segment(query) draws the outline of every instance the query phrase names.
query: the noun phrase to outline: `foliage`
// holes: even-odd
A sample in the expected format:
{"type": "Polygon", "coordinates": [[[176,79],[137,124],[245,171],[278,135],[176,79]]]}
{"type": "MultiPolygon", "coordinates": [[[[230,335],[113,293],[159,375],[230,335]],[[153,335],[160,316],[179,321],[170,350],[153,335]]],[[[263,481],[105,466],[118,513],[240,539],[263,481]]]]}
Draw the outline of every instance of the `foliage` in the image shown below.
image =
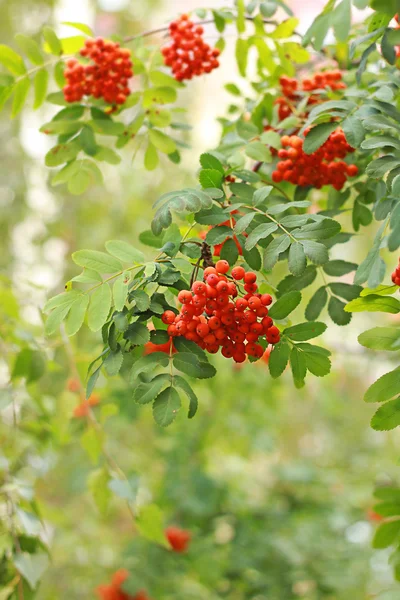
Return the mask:
{"type": "MultiPolygon", "coordinates": [[[[387,284],[387,260],[400,247],[400,127],[397,49],[400,39],[395,19],[398,1],[330,0],[303,37],[297,33],[297,20],[283,2],[238,2],[230,9],[197,11],[198,21],[212,24],[221,35],[215,48],[223,51],[225,26],[236,26],[235,53],[239,75],[248,79],[248,62],[254,55],[256,71],[249,97],[233,82],[224,86],[234,99],[227,116],[220,119],[223,134],[217,147],[202,154],[195,184],[162,194],[155,203],[152,224],[133,241],[109,239],[101,249],[78,249],[71,258],[82,271],[69,279],[63,291],[45,302],[45,329],[32,336],[17,329],[19,305],[4,281],[7,344],[12,347],[11,378],[0,404],[3,410],[11,406],[17,423],[15,397],[22,378],[27,386],[39,384],[22,428],[37,434],[42,447],[67,444],[73,436],[69,426],[54,419],[39,386],[57,370],[57,358],[45,344],[62,344],[62,354],[73,376],[69,391],[79,395],[74,417],[86,417],[74,432],[93,467],[87,484],[99,513],[106,514],[115,496],[127,506],[141,538],[154,543],[154,559],[169,546],[164,533],[163,513],[155,503],[137,504],[137,473],[123,471],[109,452],[105,425],[119,410],[112,402],[97,408],[96,386],[101,379],[119,375],[135,404],[151,404],[154,421],[163,428],[176,421],[183,403],[190,420],[204,409],[194,381],[220,377],[221,367],[207,355],[214,353],[211,342],[172,335],[163,316],[167,310],[177,314],[177,295],[203,277],[202,271],[218,258],[257,273],[261,285],[240,292],[248,301],[252,294],[271,294],[275,299],[268,312],[279,328],[280,340],[271,351],[264,342],[258,359],[268,360],[270,378],[279,379],[289,366],[296,390],[304,386],[307,373],[319,379],[331,373],[331,351],[310,341],[326,332],[327,323],[345,327],[356,312],[399,314],[398,286],[387,284]],[[341,85],[298,85],[298,68],[321,55],[339,65],[341,85]],[[102,340],[98,354],[91,356],[84,387],[69,338],[81,334],[85,325],[102,340]],[[372,223],[376,224],[373,243],[359,265],[350,245],[372,223]],[[320,169],[331,169],[333,185],[320,186],[307,177],[307,167],[315,161],[320,169]],[[373,10],[362,26],[351,26],[351,5],[373,10]],[[337,133],[345,137],[346,152],[334,154],[337,133]],[[272,19],[280,7],[287,12],[281,23],[272,19]],[[331,27],[336,41],[329,46],[324,42],[331,27]],[[285,156],[290,163],[278,170],[285,156]]],[[[115,39],[130,51],[137,88],[119,105],[110,105],[103,99],[86,95],[83,101],[69,102],[63,93],[65,64],[94,36],[87,24],[67,23],[80,34],[62,39],[47,25],[36,38],[18,33],[14,46],[0,45],[0,105],[17,117],[25,107],[32,86],[34,110],[46,103],[59,108],[39,131],[58,138],[45,157],[52,186],[65,185],[70,195],[80,195],[102,185],[104,162],[116,170],[123,157],[140,155],[148,171],[156,170],[163,155],[175,166],[186,149],[184,133],[190,127],[179,117],[178,94],[186,85],[169,73],[160,49],[147,44],[147,34],[115,39]]],[[[9,523],[1,579],[6,587],[6,598],[32,598],[49,563],[43,523],[32,488],[20,483],[29,445],[28,441],[15,464],[3,461],[1,489],[7,502],[9,523]]],[[[370,424],[375,431],[390,430],[400,425],[400,372],[398,365],[369,386],[363,399],[368,403],[381,403],[370,424]]],[[[394,353],[400,349],[400,336],[394,326],[377,326],[359,335],[360,344],[369,349],[394,353]]],[[[377,513],[391,518],[378,528],[373,545],[381,549],[396,542],[399,534],[396,500],[377,513]]],[[[268,589],[269,581],[263,580],[245,590],[254,595],[268,589]]],[[[141,583],[134,578],[127,581],[125,590],[136,595],[141,583]]]]}

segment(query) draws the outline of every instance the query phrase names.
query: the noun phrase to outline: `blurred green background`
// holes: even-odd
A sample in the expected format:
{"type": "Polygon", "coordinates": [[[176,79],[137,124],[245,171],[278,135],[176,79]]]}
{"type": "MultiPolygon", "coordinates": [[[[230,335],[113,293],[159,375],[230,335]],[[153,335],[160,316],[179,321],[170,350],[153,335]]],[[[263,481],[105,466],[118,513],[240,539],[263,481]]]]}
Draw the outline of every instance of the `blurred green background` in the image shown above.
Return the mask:
{"type": "MultiPolygon", "coordinates": [[[[124,380],[100,378],[98,391],[102,404],[114,403],[120,412],[106,423],[109,451],[127,474],[139,476],[138,504],[154,501],[164,512],[166,521],[190,529],[194,540],[187,555],[174,555],[138,537],[124,503],[114,498],[107,516],[99,515],[86,485],[93,467],[78,442],[85,423],[71,418],[77,395],[67,390],[67,381],[73,374],[62,339],[43,339],[40,309],[49,295],[62,291],[64,282],[76,273],[68,257],[77,248],[103,249],[104,240],[118,238],[137,244],[137,234],[148,226],[152,213],[151,203],[164,191],[195,183],[194,173],[200,152],[217,143],[219,128],[213,118],[223,114],[229,98],[219,90],[223,82],[237,80],[228,46],[221,71],[190,85],[180,100],[188,107],[187,121],[193,126],[180,166],[166,161],[154,174],[145,173],[127,150],[123,164],[105,171],[105,188],[95,188],[82,197],[73,197],[47,186],[48,174],[42,162],[49,141],[36,129],[52,116],[51,108],[24,112],[21,120],[11,122],[6,110],[0,117],[1,144],[0,209],[1,338],[0,383],[5,391],[15,354],[26,346],[39,348],[48,357],[47,371],[39,382],[19,383],[13,409],[0,395],[0,444],[10,465],[35,486],[53,559],[36,596],[42,600],[95,598],[94,589],[120,567],[126,567],[155,600],[248,600],[363,600],[369,598],[394,600],[400,597],[399,587],[393,583],[387,551],[371,551],[370,544],[375,524],[371,508],[374,484],[396,483],[400,446],[396,432],[376,433],[368,426],[373,409],[362,402],[363,392],[376,377],[388,369],[385,354],[375,355],[357,345],[357,334],[378,321],[378,316],[356,316],[346,329],[331,324],[323,342],[333,351],[333,373],[322,381],[311,377],[305,389],[296,391],[288,374],[277,382],[271,380],[266,363],[235,368],[225,359],[217,360],[218,378],[195,384],[201,407],[193,422],[181,413],[175,423],[163,432],[153,422],[149,409],[135,405],[124,380]],[[16,436],[13,423],[22,423],[16,436]]],[[[192,3],[164,1],[84,0],[37,1],[0,0],[2,42],[12,45],[15,32],[34,34],[47,22],[56,25],[64,20],[88,22],[99,35],[131,34],[165,22],[192,3]]],[[[101,347],[99,337],[84,328],[71,343],[82,376],[101,347]]],[[[360,260],[368,247],[362,234],[351,245],[360,260]]],[[[60,33],[72,33],[61,26],[60,33]]]]}

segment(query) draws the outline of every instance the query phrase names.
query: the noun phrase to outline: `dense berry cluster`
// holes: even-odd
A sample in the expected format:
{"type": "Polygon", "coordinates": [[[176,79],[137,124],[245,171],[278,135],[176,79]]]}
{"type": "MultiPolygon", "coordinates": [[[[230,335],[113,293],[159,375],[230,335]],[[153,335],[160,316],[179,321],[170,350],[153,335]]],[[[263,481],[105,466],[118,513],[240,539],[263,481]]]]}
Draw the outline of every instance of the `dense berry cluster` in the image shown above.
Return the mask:
{"type": "Polygon", "coordinates": [[[174,552],[181,553],[185,552],[188,548],[191,538],[190,532],[175,526],[170,526],[165,530],[165,534],[168,541],[171,547],[174,552]]]}
{"type": "Polygon", "coordinates": [[[120,48],[119,44],[99,38],[95,40],[88,38],[80,52],[81,56],[90,59],[89,64],[85,65],[73,58],[68,60],[66,64],[67,68],[64,73],[67,82],[63,89],[65,100],[69,102],[79,101],[85,96],[92,96],[96,98],[103,98],[108,103],[115,105],[123,105],[130,93],[128,82],[129,78],[133,76],[133,72],[130,49],[120,48]]]}
{"type": "Polygon", "coordinates": [[[219,48],[212,48],[203,40],[203,27],[192,22],[187,15],[183,15],[177,20],[172,22],[169,27],[170,35],[172,39],[171,43],[161,49],[164,57],[164,63],[171,68],[176,80],[181,81],[210,72],[219,67],[218,57],[220,53],[219,48]]]}
{"type": "Polygon", "coordinates": [[[393,271],[391,278],[394,285],[400,286],[400,260],[399,258],[399,263],[397,267],[394,272],[393,271]]]}
{"type": "MultiPolygon", "coordinates": [[[[308,156],[303,150],[303,140],[297,136],[282,136],[281,141],[283,148],[277,153],[280,159],[272,176],[273,181],[278,183],[284,180],[300,186],[312,186],[318,189],[325,185],[331,185],[338,190],[342,189],[347,176],[352,177],[357,175],[359,169],[353,164],[348,165],[342,159],[355,150],[348,144],[342,130],[339,127],[317,151],[308,156]]],[[[310,130],[305,131],[306,136],[310,130]]]]}
{"type": "Polygon", "coordinates": [[[111,584],[100,585],[97,589],[98,597],[102,600],[152,600],[143,589],[139,591],[134,595],[131,595],[123,591],[121,586],[125,582],[129,575],[128,570],[120,569],[113,575],[111,584]]]}
{"type": "Polygon", "coordinates": [[[196,343],[202,348],[210,353],[215,354],[221,349],[222,355],[239,363],[244,362],[247,356],[258,358],[263,356],[265,348],[258,342],[260,338],[265,338],[269,344],[276,344],[280,339],[280,332],[268,315],[268,307],[272,302],[272,297],[268,294],[260,294],[256,283],[257,275],[253,272],[246,272],[242,266],[233,267],[231,274],[232,281],[226,275],[229,269],[227,261],[219,260],[214,267],[207,267],[204,271],[204,281],[194,281],[191,290],[181,290],[177,298],[182,305],[179,316],[169,309],[162,314],[162,321],[168,325],[168,334],[173,337],[182,336],[196,343]],[[239,281],[243,281],[245,296],[239,296],[239,281]]]}
{"type": "Polygon", "coordinates": [[[342,75],[340,71],[334,70],[335,71],[317,72],[313,76],[303,79],[300,83],[296,79],[285,76],[281,76],[280,80],[280,84],[282,92],[282,96],[278,97],[275,102],[278,106],[278,112],[280,120],[285,119],[293,113],[293,103],[298,102],[303,97],[304,93],[317,92],[310,95],[307,104],[311,105],[319,102],[321,98],[319,92],[328,88],[332,90],[344,89],[346,86],[342,80],[342,75]]]}

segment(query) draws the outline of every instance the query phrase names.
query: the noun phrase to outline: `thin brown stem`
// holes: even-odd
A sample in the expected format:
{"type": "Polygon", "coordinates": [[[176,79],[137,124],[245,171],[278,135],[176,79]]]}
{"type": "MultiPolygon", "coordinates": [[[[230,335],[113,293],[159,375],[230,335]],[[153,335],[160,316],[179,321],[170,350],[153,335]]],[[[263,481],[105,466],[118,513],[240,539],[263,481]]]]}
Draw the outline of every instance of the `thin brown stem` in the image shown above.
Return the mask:
{"type": "MultiPolygon", "coordinates": [[[[153,29],[148,30],[141,33],[126,37],[123,41],[124,43],[128,43],[135,40],[144,37],[148,37],[160,33],[169,32],[169,24],[164,26],[153,29]]],[[[198,25],[205,25],[214,23],[214,19],[206,19],[195,23],[198,25]]],[[[265,19],[261,22],[264,24],[277,26],[278,25],[277,21],[265,19]]],[[[244,18],[249,21],[254,21],[255,17],[249,15],[244,18]]]]}

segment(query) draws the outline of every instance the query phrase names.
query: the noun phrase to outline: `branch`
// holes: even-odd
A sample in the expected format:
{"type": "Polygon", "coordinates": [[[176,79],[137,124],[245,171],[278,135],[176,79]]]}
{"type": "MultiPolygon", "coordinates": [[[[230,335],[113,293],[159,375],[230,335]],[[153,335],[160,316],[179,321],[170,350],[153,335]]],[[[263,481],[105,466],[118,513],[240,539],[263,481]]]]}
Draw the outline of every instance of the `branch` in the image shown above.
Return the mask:
{"type": "MultiPolygon", "coordinates": [[[[169,32],[169,24],[164,26],[163,26],[130,36],[123,39],[123,43],[127,43],[143,37],[148,37],[160,33],[169,32]]],[[[197,22],[196,21],[196,25],[205,25],[214,23],[214,19],[208,19],[197,22]]],[[[277,21],[265,19],[263,19],[262,22],[264,24],[277,26],[278,25],[277,21]]],[[[245,16],[245,19],[249,21],[254,21],[256,17],[249,16],[245,16]]]]}

